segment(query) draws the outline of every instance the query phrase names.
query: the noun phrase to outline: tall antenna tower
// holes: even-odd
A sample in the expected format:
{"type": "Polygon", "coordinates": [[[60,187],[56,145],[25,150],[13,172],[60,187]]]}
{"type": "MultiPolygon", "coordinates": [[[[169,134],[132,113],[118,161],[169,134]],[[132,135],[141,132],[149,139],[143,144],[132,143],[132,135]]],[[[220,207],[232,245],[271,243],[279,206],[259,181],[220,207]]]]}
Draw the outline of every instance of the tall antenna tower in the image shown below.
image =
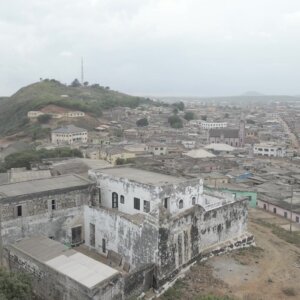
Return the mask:
{"type": "Polygon", "coordinates": [[[81,82],[82,86],[84,82],[84,72],[83,61],[83,57],[81,57],[81,82]]]}

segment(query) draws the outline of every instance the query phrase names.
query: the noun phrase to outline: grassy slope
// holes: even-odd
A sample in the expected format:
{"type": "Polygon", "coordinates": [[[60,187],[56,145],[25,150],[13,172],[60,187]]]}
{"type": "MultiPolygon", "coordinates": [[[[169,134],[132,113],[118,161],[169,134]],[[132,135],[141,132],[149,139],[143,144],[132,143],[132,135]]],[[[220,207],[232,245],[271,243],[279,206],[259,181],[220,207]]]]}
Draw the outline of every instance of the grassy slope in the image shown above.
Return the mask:
{"type": "Polygon", "coordinates": [[[14,95],[0,102],[0,135],[7,135],[16,133],[22,130],[26,130],[28,126],[27,112],[31,110],[37,110],[49,104],[53,104],[69,108],[73,110],[79,110],[91,113],[95,116],[100,116],[103,109],[119,106],[137,107],[140,103],[151,103],[151,101],[144,98],[135,97],[102,88],[103,87],[71,87],[63,85],[55,81],[42,81],[28,86],[21,89],[14,95]],[[69,98],[62,98],[61,95],[69,95],[69,98]]]}

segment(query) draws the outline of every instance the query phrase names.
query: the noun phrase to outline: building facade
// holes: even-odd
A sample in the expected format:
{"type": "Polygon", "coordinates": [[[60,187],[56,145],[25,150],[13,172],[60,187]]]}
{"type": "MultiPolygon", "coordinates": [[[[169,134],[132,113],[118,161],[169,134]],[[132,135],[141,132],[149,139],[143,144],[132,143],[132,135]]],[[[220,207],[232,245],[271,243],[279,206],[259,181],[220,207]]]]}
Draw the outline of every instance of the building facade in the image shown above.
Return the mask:
{"type": "Polygon", "coordinates": [[[258,156],[277,157],[286,157],[287,155],[287,151],[285,146],[277,145],[273,143],[262,143],[258,144],[255,144],[253,147],[253,154],[258,156]]]}
{"type": "Polygon", "coordinates": [[[77,127],[73,125],[67,125],[67,126],[55,129],[51,131],[51,139],[52,143],[57,144],[70,144],[68,145],[79,143],[87,143],[88,139],[88,131],[85,129],[77,127]]]}

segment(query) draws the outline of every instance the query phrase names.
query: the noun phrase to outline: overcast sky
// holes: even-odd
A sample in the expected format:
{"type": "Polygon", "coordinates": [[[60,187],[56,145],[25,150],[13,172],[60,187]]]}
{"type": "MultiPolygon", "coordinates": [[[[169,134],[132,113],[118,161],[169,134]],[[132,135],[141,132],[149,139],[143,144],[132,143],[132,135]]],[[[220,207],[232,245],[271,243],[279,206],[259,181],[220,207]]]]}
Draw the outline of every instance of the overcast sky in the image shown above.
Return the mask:
{"type": "Polygon", "coordinates": [[[69,84],[75,77],[80,78],[80,58],[84,56],[85,68],[85,79],[91,83],[96,82],[120,91],[140,95],[209,96],[236,95],[252,90],[268,94],[300,94],[300,0],[12,0],[8,1],[0,0],[0,95],[10,95],[23,86],[39,80],[39,78],[54,78],[69,84]]]}

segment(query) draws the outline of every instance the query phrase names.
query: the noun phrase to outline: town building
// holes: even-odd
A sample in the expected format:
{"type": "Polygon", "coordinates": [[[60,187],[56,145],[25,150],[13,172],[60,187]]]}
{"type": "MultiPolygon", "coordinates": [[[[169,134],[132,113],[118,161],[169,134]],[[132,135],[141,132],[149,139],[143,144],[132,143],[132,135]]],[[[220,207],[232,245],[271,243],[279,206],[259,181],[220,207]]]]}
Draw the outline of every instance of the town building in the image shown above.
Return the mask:
{"type": "Polygon", "coordinates": [[[221,129],[213,129],[209,130],[209,135],[208,142],[211,143],[222,143],[227,144],[234,147],[243,147],[245,142],[245,125],[244,121],[240,121],[240,128],[238,129],[223,128],[221,129]]]}
{"type": "Polygon", "coordinates": [[[88,131],[85,129],[77,127],[73,125],[66,125],[66,126],[55,129],[51,131],[51,139],[52,143],[57,144],[68,144],[70,145],[80,143],[87,143],[88,139],[88,131]]]}
{"type": "Polygon", "coordinates": [[[286,157],[287,155],[287,150],[285,146],[276,144],[274,143],[258,143],[260,144],[255,144],[253,147],[253,153],[254,155],[272,157],[286,157]]]}

